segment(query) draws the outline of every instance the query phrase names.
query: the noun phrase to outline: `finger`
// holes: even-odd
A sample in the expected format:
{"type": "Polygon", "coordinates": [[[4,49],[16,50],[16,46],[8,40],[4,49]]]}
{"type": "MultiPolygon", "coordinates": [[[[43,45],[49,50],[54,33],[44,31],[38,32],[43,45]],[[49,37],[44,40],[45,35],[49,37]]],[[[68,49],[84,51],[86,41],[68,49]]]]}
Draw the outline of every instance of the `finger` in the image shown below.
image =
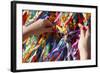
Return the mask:
{"type": "Polygon", "coordinates": [[[78,25],[80,29],[80,37],[84,37],[85,35],[85,31],[83,29],[83,25],[82,24],[78,24],[78,25]]]}
{"type": "Polygon", "coordinates": [[[39,35],[46,32],[53,32],[52,28],[50,27],[48,28],[42,28],[41,30],[37,31],[37,35],[39,35]]]}
{"type": "Polygon", "coordinates": [[[89,38],[90,34],[90,31],[88,26],[86,26],[87,31],[86,32],[85,37],[88,38],[89,38]]]}
{"type": "Polygon", "coordinates": [[[46,28],[45,27],[44,32],[53,32],[52,28],[50,27],[51,28],[46,28]]]}
{"type": "Polygon", "coordinates": [[[51,27],[52,25],[52,24],[49,20],[45,19],[47,20],[44,20],[44,26],[47,27],[51,27]]]}

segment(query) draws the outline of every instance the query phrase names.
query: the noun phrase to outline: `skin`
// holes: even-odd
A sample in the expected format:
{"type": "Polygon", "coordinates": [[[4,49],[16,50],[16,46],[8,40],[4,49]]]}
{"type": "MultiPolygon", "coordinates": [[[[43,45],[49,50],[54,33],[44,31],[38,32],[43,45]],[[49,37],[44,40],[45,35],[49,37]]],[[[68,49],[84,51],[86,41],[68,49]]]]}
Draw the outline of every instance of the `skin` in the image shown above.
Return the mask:
{"type": "Polygon", "coordinates": [[[91,56],[90,51],[91,51],[90,46],[90,31],[88,26],[84,27],[87,29],[85,30],[84,31],[82,24],[78,24],[80,28],[80,37],[78,46],[80,53],[80,58],[81,60],[90,59],[90,54],[91,56]]]}
{"type": "Polygon", "coordinates": [[[32,34],[39,35],[45,32],[52,32],[52,25],[50,21],[48,21],[50,20],[41,19],[37,20],[37,21],[33,23],[29,26],[25,27],[27,26],[23,26],[23,39],[25,39],[32,34]]]}

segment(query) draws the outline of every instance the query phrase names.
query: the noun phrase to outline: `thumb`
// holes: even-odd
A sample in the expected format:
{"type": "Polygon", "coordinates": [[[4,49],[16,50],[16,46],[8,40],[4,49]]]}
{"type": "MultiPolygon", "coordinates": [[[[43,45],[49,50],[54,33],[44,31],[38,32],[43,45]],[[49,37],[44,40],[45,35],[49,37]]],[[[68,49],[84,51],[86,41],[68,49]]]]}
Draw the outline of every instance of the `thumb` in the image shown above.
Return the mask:
{"type": "Polygon", "coordinates": [[[52,27],[52,23],[48,20],[46,20],[48,19],[44,20],[43,24],[44,22],[44,27],[52,27]]]}
{"type": "Polygon", "coordinates": [[[80,29],[80,37],[84,37],[85,35],[85,31],[83,29],[83,25],[82,24],[78,24],[78,25],[80,29]]]}

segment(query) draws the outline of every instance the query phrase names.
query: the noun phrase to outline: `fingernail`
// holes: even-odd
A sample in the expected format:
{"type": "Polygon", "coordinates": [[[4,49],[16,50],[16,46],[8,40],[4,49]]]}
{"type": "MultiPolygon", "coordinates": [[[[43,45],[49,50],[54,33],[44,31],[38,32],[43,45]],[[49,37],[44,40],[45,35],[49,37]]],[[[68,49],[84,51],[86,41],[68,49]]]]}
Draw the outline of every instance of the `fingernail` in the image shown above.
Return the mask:
{"type": "Polygon", "coordinates": [[[88,29],[84,26],[81,28],[86,31],[88,29]]]}

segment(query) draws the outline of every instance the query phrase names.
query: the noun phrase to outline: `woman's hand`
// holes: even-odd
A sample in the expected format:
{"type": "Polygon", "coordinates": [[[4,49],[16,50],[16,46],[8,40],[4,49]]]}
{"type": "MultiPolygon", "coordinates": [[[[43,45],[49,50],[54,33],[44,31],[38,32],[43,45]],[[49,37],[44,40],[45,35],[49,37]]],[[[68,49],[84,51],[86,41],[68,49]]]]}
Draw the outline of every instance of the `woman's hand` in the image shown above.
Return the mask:
{"type": "Polygon", "coordinates": [[[90,45],[91,47],[90,42],[90,34],[89,27],[88,26],[84,27],[83,26],[82,24],[78,24],[80,28],[80,37],[78,46],[80,53],[80,59],[90,59],[91,55],[90,57],[91,53],[91,50],[90,45]],[[87,30],[82,29],[85,28],[87,30]]]}
{"type": "Polygon", "coordinates": [[[48,20],[42,19],[40,19],[30,25],[26,27],[27,26],[23,26],[23,37],[26,38],[32,34],[33,34],[37,35],[38,33],[38,35],[45,32],[52,32],[52,23],[48,20]]]}

